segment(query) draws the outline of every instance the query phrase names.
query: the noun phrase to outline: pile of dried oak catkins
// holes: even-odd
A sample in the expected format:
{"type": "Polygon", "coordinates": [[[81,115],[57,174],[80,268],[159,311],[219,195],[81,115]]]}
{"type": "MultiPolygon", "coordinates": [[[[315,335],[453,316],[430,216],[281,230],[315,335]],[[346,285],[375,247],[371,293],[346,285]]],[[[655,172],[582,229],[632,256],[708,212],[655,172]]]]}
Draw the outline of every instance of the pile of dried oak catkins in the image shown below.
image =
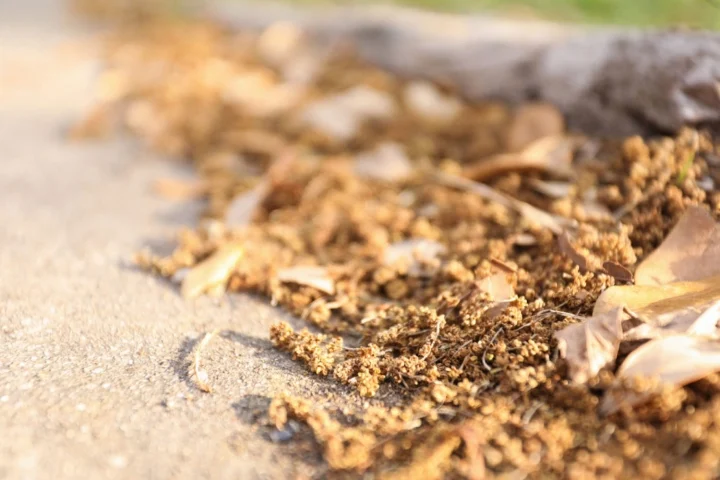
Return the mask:
{"type": "MultiPolygon", "coordinates": [[[[550,105],[467,104],[446,88],[419,80],[402,80],[361,62],[347,44],[317,45],[293,25],[276,24],[259,34],[228,32],[210,24],[144,25],[122,31],[108,42],[96,109],[71,133],[79,137],[102,135],[122,126],[154,150],[193,162],[197,181],[163,180],[156,185],[162,194],[205,199],[208,208],[198,228],[181,232],[175,252],[163,259],[144,252],[137,258],[141,266],[179,283],[185,297],[222,292],[259,292],[323,332],[295,331],[284,322],[270,328],[272,342],[316,374],[353,386],[361,396],[375,398],[364,407],[335,409],[286,395],[275,399],[268,414],[278,429],[291,420],[305,424],[332,471],[374,474],[382,478],[503,477],[709,478],[720,474],[720,378],[711,367],[691,378],[668,383],[623,379],[618,368],[648,336],[630,341],[622,335],[639,324],[663,329],[646,310],[650,302],[614,301],[604,312],[594,312],[599,295],[632,283],[637,264],[657,248],[686,211],[694,211],[712,229],[719,210],[720,159],[708,134],[687,129],[676,138],[611,142],[567,134],[561,114],[550,105]],[[599,334],[586,317],[605,322],[599,334]],[[615,391],[617,404],[607,405],[608,391],[615,391]]],[[[670,254],[678,263],[697,249],[690,234],[670,254]]],[[[713,253],[715,237],[707,234],[702,255],[713,253]]],[[[664,285],[653,301],[675,288],[664,285]]]]}

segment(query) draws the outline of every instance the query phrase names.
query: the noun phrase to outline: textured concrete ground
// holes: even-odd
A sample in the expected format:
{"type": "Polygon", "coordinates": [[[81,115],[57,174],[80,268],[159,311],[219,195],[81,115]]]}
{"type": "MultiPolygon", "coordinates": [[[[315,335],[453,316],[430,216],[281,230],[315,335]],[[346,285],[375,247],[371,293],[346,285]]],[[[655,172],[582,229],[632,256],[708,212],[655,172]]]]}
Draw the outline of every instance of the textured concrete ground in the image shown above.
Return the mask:
{"type": "Polygon", "coordinates": [[[239,296],[218,301],[203,298],[191,304],[182,300],[174,288],[130,267],[127,261],[140,246],[168,242],[179,224],[192,222],[199,206],[166,202],[149,192],[153,179],[178,173],[179,167],[149,155],[126,138],[92,144],[68,143],[61,134],[89,102],[93,76],[98,67],[92,51],[94,41],[88,32],[63,17],[55,0],[26,2],[0,2],[0,479],[174,478],[288,478],[307,471],[313,458],[299,459],[290,446],[269,442],[251,419],[267,406],[268,397],[281,391],[324,396],[335,388],[314,378],[284,355],[274,351],[266,337],[269,325],[283,315],[259,300],[239,296]],[[222,333],[211,342],[202,357],[216,392],[204,395],[187,375],[187,355],[205,332],[219,328],[222,333]]]}

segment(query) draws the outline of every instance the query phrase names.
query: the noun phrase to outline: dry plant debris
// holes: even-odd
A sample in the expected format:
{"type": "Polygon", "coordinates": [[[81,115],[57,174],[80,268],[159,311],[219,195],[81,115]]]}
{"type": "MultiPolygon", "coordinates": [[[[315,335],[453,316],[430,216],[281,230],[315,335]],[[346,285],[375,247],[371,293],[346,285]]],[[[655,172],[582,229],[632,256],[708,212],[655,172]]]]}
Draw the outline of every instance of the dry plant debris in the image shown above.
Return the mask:
{"type": "Polygon", "coordinates": [[[520,172],[526,170],[539,170],[554,174],[567,176],[570,172],[570,165],[573,159],[572,140],[564,136],[548,136],[535,141],[518,153],[499,154],[491,157],[482,159],[475,163],[465,168],[463,174],[467,177],[480,181],[495,177],[506,172],[520,172]]]}
{"type": "MultiPolygon", "coordinates": [[[[674,335],[651,341],[631,353],[625,360],[616,374],[621,381],[637,377],[658,380],[663,384],[682,386],[688,383],[699,380],[720,369],[720,341],[710,338],[706,338],[690,335],[674,335]]],[[[600,405],[600,411],[605,414],[613,413],[623,404],[632,406],[645,400],[654,392],[618,392],[612,389],[606,393],[600,405]]],[[[716,323],[719,318],[715,317],[716,323]]]]}
{"type": "Polygon", "coordinates": [[[257,33],[229,31],[204,23],[157,24],[129,27],[108,40],[107,67],[99,81],[98,104],[75,134],[105,131],[102,125],[121,125],[154,150],[193,163],[198,182],[161,185],[163,194],[183,198],[201,196],[207,207],[197,228],[179,232],[176,250],[166,258],[143,252],[137,263],[153,273],[182,283],[181,292],[190,298],[208,292],[257,292],[306,320],[313,330],[297,332],[284,322],[271,327],[271,341],[318,375],[330,377],[356,393],[335,404],[283,395],[273,401],[268,416],[278,429],[290,421],[302,423],[332,471],[383,478],[712,478],[720,475],[720,386],[716,324],[720,285],[719,240],[716,221],[720,213],[720,150],[708,133],[686,129],[673,138],[628,138],[621,142],[584,139],[567,133],[561,115],[550,105],[531,105],[515,108],[492,102],[469,104],[441,85],[394,77],[360,61],[347,44],[316,44],[310,35],[287,23],[257,33]]]}
{"type": "Polygon", "coordinates": [[[198,387],[202,391],[206,393],[211,393],[212,391],[207,372],[201,367],[201,356],[203,351],[217,333],[217,331],[211,331],[213,332],[206,333],[196,348],[193,358],[192,367],[194,377],[198,387]]]}
{"type": "Polygon", "coordinates": [[[614,310],[594,316],[584,322],[568,326],[556,334],[558,340],[560,353],[562,357],[567,359],[572,380],[578,382],[586,382],[591,378],[596,376],[602,369],[615,362],[623,335],[621,320],[622,306],[614,310]]]}
{"type": "Polygon", "coordinates": [[[209,291],[215,287],[220,287],[224,293],[224,285],[237,263],[244,253],[243,247],[238,244],[231,243],[221,247],[211,254],[210,256],[194,266],[189,270],[182,281],[181,292],[184,298],[193,298],[209,291]]]}

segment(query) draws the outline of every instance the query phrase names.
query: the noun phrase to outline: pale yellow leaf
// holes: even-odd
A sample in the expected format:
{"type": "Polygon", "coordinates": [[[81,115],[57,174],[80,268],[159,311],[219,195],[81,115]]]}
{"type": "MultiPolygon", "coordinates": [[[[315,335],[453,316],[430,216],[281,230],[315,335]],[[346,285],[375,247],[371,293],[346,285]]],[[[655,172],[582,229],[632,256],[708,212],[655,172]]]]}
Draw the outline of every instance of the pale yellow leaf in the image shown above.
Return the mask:
{"type": "Polygon", "coordinates": [[[277,279],[283,283],[292,283],[311,287],[323,292],[331,295],[335,293],[335,282],[329,275],[327,268],[319,266],[296,266],[283,269],[277,272],[277,279]]]}
{"type": "Polygon", "coordinates": [[[223,246],[202,262],[196,265],[187,273],[182,281],[181,292],[184,298],[194,298],[213,288],[226,282],[235,266],[244,253],[244,249],[239,245],[234,243],[223,246]]]}
{"type": "Polygon", "coordinates": [[[627,331],[624,339],[633,340],[686,332],[708,308],[720,299],[720,275],[700,281],[688,282],[678,282],[667,285],[654,286],[650,285],[620,286],[611,287],[600,295],[595,305],[593,313],[595,315],[606,312],[618,307],[626,307],[644,323],[627,331]]]}

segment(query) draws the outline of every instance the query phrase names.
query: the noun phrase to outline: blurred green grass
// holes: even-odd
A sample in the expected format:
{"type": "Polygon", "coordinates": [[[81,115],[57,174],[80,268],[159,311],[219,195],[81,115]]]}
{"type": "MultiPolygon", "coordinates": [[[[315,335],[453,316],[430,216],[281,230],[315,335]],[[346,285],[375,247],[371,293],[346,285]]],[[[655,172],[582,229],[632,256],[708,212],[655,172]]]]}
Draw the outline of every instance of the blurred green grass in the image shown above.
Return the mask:
{"type": "MultiPolygon", "coordinates": [[[[516,16],[543,18],[561,21],[601,24],[649,26],[682,26],[692,28],[701,28],[720,29],[720,0],[401,0],[387,1],[382,3],[410,5],[437,10],[461,12],[489,11],[516,16]]],[[[295,0],[295,3],[316,3],[345,4],[354,2],[331,0],[295,0]]]]}
{"type": "MultiPolygon", "coordinates": [[[[720,30],[720,0],[271,0],[292,4],[319,5],[351,5],[385,4],[408,5],[427,9],[456,12],[489,12],[516,17],[542,18],[552,20],[578,23],[646,26],[671,26],[720,30]]],[[[65,0],[89,10],[119,10],[128,6],[151,11],[172,11],[183,12],[194,3],[214,0],[65,0]]],[[[229,3],[248,0],[218,0],[222,3],[229,3]]],[[[265,0],[250,0],[256,2],[261,6],[265,0]]]]}

